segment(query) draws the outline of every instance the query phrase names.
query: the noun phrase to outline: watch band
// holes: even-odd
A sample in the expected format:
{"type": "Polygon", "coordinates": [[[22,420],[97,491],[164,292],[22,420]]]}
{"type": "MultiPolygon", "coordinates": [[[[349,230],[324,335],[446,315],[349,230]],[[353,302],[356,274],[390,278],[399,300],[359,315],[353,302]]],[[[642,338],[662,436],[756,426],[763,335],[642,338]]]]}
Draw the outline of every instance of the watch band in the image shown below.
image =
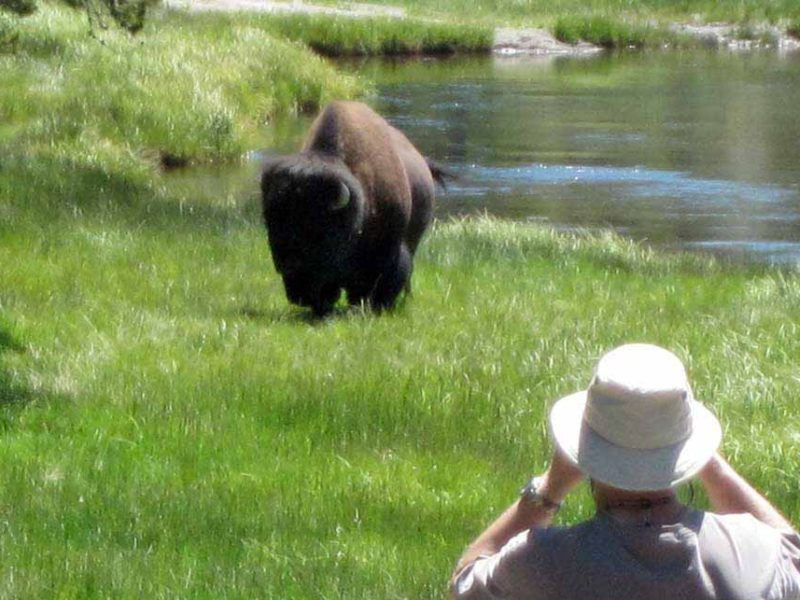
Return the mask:
{"type": "Polygon", "coordinates": [[[536,506],[540,506],[549,510],[557,511],[561,508],[562,503],[551,500],[539,492],[542,481],[542,476],[534,476],[520,491],[520,497],[536,506]]]}

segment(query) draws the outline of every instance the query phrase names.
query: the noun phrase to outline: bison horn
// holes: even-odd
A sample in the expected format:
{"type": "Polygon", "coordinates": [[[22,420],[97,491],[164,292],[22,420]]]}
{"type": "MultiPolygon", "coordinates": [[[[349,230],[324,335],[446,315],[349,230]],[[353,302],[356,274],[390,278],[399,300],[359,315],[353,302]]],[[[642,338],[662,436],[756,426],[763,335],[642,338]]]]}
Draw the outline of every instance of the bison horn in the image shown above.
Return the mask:
{"type": "Polygon", "coordinates": [[[332,205],[331,204],[330,210],[335,211],[341,210],[349,205],[351,197],[351,194],[349,189],[344,183],[340,182],[339,192],[338,196],[332,205]]]}

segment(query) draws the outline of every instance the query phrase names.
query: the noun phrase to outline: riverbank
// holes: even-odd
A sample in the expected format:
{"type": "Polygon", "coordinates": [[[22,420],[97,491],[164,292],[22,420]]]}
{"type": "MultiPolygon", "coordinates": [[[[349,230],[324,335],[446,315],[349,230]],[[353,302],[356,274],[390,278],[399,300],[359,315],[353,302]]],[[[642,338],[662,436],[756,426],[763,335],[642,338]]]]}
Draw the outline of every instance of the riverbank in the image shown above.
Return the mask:
{"type": "MultiPolygon", "coordinates": [[[[462,49],[469,51],[491,50],[499,54],[585,54],[613,48],[676,48],[699,47],[735,50],[774,49],[792,51],[800,49],[800,12],[792,19],[793,12],[789,8],[772,16],[781,22],[756,20],[752,10],[749,17],[737,16],[739,22],[705,22],[699,13],[676,13],[669,21],[655,13],[615,13],[611,16],[608,10],[588,9],[585,5],[581,11],[572,10],[550,15],[545,21],[549,24],[544,27],[522,27],[494,26],[491,42],[485,46],[462,44],[462,49]]],[[[394,20],[407,19],[411,8],[416,8],[414,15],[427,15],[431,22],[443,23],[455,19],[463,30],[476,27],[454,1],[449,13],[429,12],[408,1],[409,8],[403,5],[351,2],[332,6],[295,0],[291,2],[266,0],[166,0],[165,5],[168,9],[196,12],[233,12],[324,16],[328,18],[361,19],[389,18],[394,20]]],[[[514,11],[499,10],[479,21],[482,26],[506,22],[523,23],[518,19],[509,21],[514,11]]],[[[544,11],[532,16],[532,23],[541,22],[544,11]]],[[[468,12],[469,17],[475,19],[476,13],[468,12]]],[[[732,6],[727,14],[735,16],[732,6]]],[[[719,13],[708,12],[709,17],[719,13]]]]}

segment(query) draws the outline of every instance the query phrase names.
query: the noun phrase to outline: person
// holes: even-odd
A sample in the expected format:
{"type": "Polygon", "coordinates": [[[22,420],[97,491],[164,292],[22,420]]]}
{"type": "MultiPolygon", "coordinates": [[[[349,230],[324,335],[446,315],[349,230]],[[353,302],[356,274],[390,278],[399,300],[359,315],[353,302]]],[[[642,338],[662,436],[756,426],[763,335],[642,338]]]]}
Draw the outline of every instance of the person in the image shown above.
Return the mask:
{"type": "Polygon", "coordinates": [[[599,361],[588,389],[560,399],[551,409],[549,425],[555,448],[548,470],[524,487],[519,498],[467,548],[457,565],[450,583],[452,598],[459,600],[500,598],[527,599],[760,599],[800,598],[800,539],[790,523],[717,452],[722,430],[716,417],[693,396],[682,361],[666,349],[647,344],[626,344],[607,353],[599,361]],[[584,477],[589,478],[596,509],[595,517],[571,527],[548,527],[562,502],[584,477]],[[713,511],[703,512],[680,503],[675,488],[695,476],[704,488],[713,511]]]}

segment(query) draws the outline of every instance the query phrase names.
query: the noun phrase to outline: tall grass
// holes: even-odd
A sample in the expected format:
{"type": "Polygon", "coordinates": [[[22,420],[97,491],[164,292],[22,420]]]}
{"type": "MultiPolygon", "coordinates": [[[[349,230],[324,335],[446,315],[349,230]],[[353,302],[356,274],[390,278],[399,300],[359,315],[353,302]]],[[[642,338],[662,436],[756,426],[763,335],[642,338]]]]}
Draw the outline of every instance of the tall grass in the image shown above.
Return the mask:
{"type": "Polygon", "coordinates": [[[283,16],[253,17],[254,21],[271,33],[304,43],[323,55],[333,56],[354,55],[368,55],[451,54],[457,52],[487,52],[493,43],[493,31],[490,27],[463,23],[455,24],[440,22],[430,22],[408,19],[373,18],[367,19],[306,15],[281,15],[283,16]]]}
{"type": "Polygon", "coordinates": [[[577,17],[561,17],[556,22],[553,30],[556,38],[564,42],[574,44],[580,41],[584,41],[607,48],[640,48],[653,39],[653,27],[632,25],[618,22],[602,17],[597,17],[588,19],[577,17]]]}
{"type": "Polygon", "coordinates": [[[117,31],[103,32],[100,40],[90,35],[83,17],[78,12],[45,4],[36,15],[14,22],[15,39],[10,44],[15,54],[3,58],[17,87],[6,88],[2,112],[25,112],[16,116],[20,124],[19,138],[26,147],[78,144],[78,138],[89,138],[126,146],[143,155],[172,157],[175,161],[232,159],[252,148],[259,130],[274,114],[315,109],[332,98],[353,96],[364,91],[365,84],[351,76],[341,74],[303,47],[272,36],[246,24],[218,23],[214,26],[196,27],[188,17],[153,23],[136,38],[117,31]]]}
{"type": "Polygon", "coordinates": [[[600,16],[591,17],[576,15],[558,17],[553,26],[553,34],[557,39],[566,43],[575,44],[579,42],[587,42],[608,49],[632,49],[655,48],[698,48],[707,46],[708,42],[701,37],[693,37],[666,26],[626,20],[618,17],[600,16]]]}

